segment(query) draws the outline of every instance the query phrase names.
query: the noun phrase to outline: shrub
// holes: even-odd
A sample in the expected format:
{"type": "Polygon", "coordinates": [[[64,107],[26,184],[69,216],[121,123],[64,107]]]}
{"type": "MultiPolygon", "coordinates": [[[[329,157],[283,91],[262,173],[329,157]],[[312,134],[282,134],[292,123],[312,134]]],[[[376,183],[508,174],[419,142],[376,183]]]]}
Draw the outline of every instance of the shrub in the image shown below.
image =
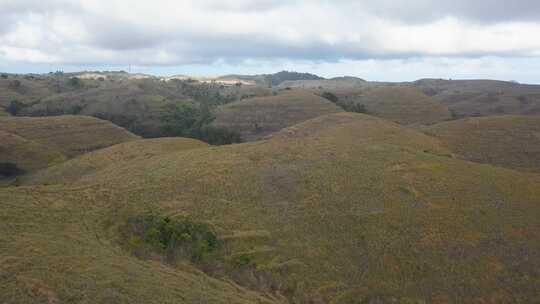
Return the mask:
{"type": "Polygon", "coordinates": [[[3,73],[3,74],[0,75],[1,78],[6,79],[8,78],[8,75],[3,73]]]}
{"type": "Polygon", "coordinates": [[[166,114],[162,116],[161,136],[177,136],[195,138],[209,143],[213,145],[221,145],[241,142],[240,134],[236,132],[221,128],[214,127],[210,125],[215,118],[207,107],[201,106],[197,106],[190,104],[177,104],[166,114]]]}
{"type": "Polygon", "coordinates": [[[340,107],[344,110],[348,112],[361,113],[367,113],[367,109],[365,105],[353,102],[348,102],[340,101],[338,97],[334,94],[330,92],[323,92],[320,96],[334,103],[340,107]]]}
{"type": "Polygon", "coordinates": [[[19,175],[25,172],[22,169],[18,168],[16,164],[8,162],[3,162],[1,163],[0,164],[0,177],[11,177],[19,175]]]}
{"type": "Polygon", "coordinates": [[[172,218],[165,216],[153,214],[147,214],[129,219],[127,226],[124,232],[130,248],[136,255],[147,255],[149,251],[153,251],[165,256],[169,262],[173,262],[180,258],[186,258],[193,262],[201,262],[219,247],[219,243],[216,235],[210,227],[203,223],[198,223],[186,218],[172,218]]]}
{"type": "Polygon", "coordinates": [[[19,112],[27,106],[23,103],[16,100],[12,100],[6,109],[6,111],[12,115],[16,116],[19,112]]]}
{"type": "Polygon", "coordinates": [[[339,102],[339,98],[334,94],[330,92],[323,92],[321,96],[326,99],[335,103],[337,103],[339,102]]]}
{"type": "Polygon", "coordinates": [[[75,87],[80,87],[82,85],[82,81],[77,77],[71,77],[70,79],[69,77],[68,84],[71,86],[77,88],[75,87]]]}

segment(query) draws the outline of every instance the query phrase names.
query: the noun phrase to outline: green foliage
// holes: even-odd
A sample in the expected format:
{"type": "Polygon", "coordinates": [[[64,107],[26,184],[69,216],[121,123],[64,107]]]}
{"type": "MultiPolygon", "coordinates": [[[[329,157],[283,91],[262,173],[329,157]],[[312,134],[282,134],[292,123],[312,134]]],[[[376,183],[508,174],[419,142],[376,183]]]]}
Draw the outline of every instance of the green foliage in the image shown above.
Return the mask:
{"type": "Polygon", "coordinates": [[[285,81],[306,80],[322,80],[323,78],[313,74],[307,73],[303,73],[284,71],[282,71],[277,73],[268,75],[264,75],[266,82],[270,84],[271,85],[276,86],[280,84],[285,81]]]}
{"type": "Polygon", "coordinates": [[[367,113],[366,105],[353,102],[345,102],[340,100],[339,97],[334,94],[330,92],[323,92],[320,96],[334,103],[339,106],[343,109],[348,112],[361,113],[367,113]]]}
{"type": "Polygon", "coordinates": [[[0,77],[4,79],[7,79],[8,77],[8,75],[6,74],[1,74],[0,77]]]}
{"type": "Polygon", "coordinates": [[[251,265],[253,263],[252,259],[249,255],[243,254],[242,254],[233,258],[231,261],[234,266],[243,267],[251,265]]]}
{"type": "Polygon", "coordinates": [[[201,262],[219,247],[219,243],[216,235],[208,225],[201,223],[194,222],[186,218],[172,218],[153,214],[149,214],[128,219],[127,235],[128,245],[135,254],[142,255],[148,254],[148,250],[165,255],[169,261],[173,262],[179,258],[186,258],[194,262],[201,262]]]}
{"type": "Polygon", "coordinates": [[[198,106],[191,104],[177,104],[172,107],[168,113],[162,116],[162,136],[179,136],[199,139],[214,145],[220,145],[236,143],[241,141],[240,135],[236,132],[231,131],[221,128],[214,127],[210,125],[215,118],[210,111],[208,107],[204,106],[198,106]]]}
{"type": "Polygon", "coordinates": [[[22,169],[18,168],[16,164],[7,162],[4,162],[0,163],[0,177],[10,177],[22,174],[24,172],[22,169]]]}
{"type": "Polygon", "coordinates": [[[77,77],[71,77],[70,79],[69,77],[68,84],[70,86],[76,88],[80,87],[82,85],[82,81],[77,77]]]}
{"type": "Polygon", "coordinates": [[[17,100],[12,100],[6,109],[6,111],[12,115],[16,116],[19,112],[27,106],[24,103],[20,102],[17,100]]]}
{"type": "Polygon", "coordinates": [[[321,96],[335,103],[337,103],[339,102],[339,98],[334,94],[330,92],[323,92],[321,96]]]}

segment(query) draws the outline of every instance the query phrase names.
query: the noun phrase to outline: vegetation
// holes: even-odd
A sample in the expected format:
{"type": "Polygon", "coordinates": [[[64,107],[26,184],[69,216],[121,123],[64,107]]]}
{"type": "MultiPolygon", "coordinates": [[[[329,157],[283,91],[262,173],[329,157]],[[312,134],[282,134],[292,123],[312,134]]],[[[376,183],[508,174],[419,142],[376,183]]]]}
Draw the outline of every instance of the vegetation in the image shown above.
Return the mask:
{"type": "Polygon", "coordinates": [[[12,115],[17,115],[22,109],[26,107],[26,105],[16,100],[12,100],[6,109],[6,111],[12,115]]]}
{"type": "Polygon", "coordinates": [[[182,104],[178,105],[174,105],[167,113],[163,115],[162,122],[162,131],[160,135],[165,137],[172,136],[186,137],[199,139],[214,145],[221,145],[242,142],[239,133],[222,128],[215,127],[210,125],[215,118],[207,107],[198,107],[192,104],[182,104]]]}
{"type": "Polygon", "coordinates": [[[186,218],[172,218],[155,214],[148,214],[130,218],[124,230],[125,237],[128,241],[129,249],[138,256],[148,256],[148,250],[156,251],[160,254],[166,256],[169,262],[174,262],[178,259],[185,258],[194,262],[201,262],[217,249],[219,245],[217,237],[208,225],[194,222],[186,218]]]}
{"type": "MultiPolygon", "coordinates": [[[[540,262],[538,229],[540,181],[537,175],[449,158],[450,151],[438,140],[409,128],[362,114],[340,113],[316,118],[288,128],[264,141],[219,147],[199,148],[146,156],[114,159],[111,166],[98,171],[56,171],[53,166],[40,174],[39,187],[23,182],[22,187],[0,190],[1,213],[3,234],[0,238],[0,245],[10,260],[2,266],[0,297],[14,296],[9,290],[27,290],[8,278],[25,276],[53,291],[59,299],[98,299],[105,289],[121,290],[127,302],[172,302],[182,295],[189,304],[213,296],[219,298],[267,295],[266,301],[279,302],[281,296],[296,304],[314,301],[345,303],[353,299],[365,301],[379,297],[412,302],[433,301],[478,302],[496,299],[524,302],[535,298],[538,285],[534,278],[540,262]],[[158,263],[162,256],[153,254],[142,260],[116,247],[116,240],[125,240],[119,229],[131,219],[137,218],[148,210],[161,210],[158,214],[210,224],[221,243],[209,255],[223,261],[208,271],[203,263],[158,263]],[[235,293],[222,285],[232,280],[241,286],[235,293]],[[55,181],[49,177],[52,172],[63,179],[55,181]],[[106,282],[93,279],[106,276],[106,282]]],[[[103,151],[98,151],[75,158],[61,167],[68,169],[103,151]]]]}
{"type": "Polygon", "coordinates": [[[368,113],[375,116],[406,125],[427,125],[452,119],[451,113],[447,107],[434,98],[426,95],[418,88],[411,86],[400,86],[396,85],[388,86],[368,86],[364,88],[346,89],[339,89],[332,92],[333,95],[338,98],[340,104],[349,111],[353,112],[368,113]]]}
{"type": "Polygon", "coordinates": [[[540,117],[534,116],[505,115],[507,116],[499,116],[468,118],[436,124],[422,130],[427,134],[433,136],[447,144],[457,157],[471,161],[527,171],[540,172],[540,117]]]}
{"type": "Polygon", "coordinates": [[[334,94],[330,92],[323,92],[321,96],[331,101],[342,108],[347,112],[360,113],[367,113],[367,109],[366,109],[365,105],[359,103],[349,102],[343,102],[334,94]]]}
{"type": "Polygon", "coordinates": [[[286,71],[282,71],[274,74],[264,75],[268,84],[272,86],[277,86],[286,81],[303,80],[320,80],[325,79],[314,74],[304,73],[292,72],[286,71]]]}
{"type": "Polygon", "coordinates": [[[514,111],[516,106],[532,114],[536,103],[535,86],[478,81],[462,83],[428,80],[410,84],[369,83],[360,79],[308,80],[281,84],[290,90],[269,89],[264,76],[225,76],[230,85],[179,80],[133,79],[125,72],[42,75],[0,77],[0,106],[6,110],[13,100],[16,116],[0,117],[0,176],[5,177],[0,182],[0,303],[236,303],[240,304],[371,303],[527,303],[536,301],[540,292],[540,252],[538,148],[540,124],[536,116],[495,116],[450,120],[467,114],[514,111]],[[143,139],[109,122],[91,117],[99,115],[147,136],[190,136],[143,139]],[[194,138],[214,143],[234,143],[239,135],[255,142],[215,147],[194,138]],[[343,106],[366,106],[348,111],[369,110],[369,114],[344,113],[343,106]],[[55,117],[20,117],[26,115],[49,115],[53,113],[79,113],[55,117]],[[74,76],[85,82],[80,86],[69,85],[74,76]],[[19,89],[9,88],[12,80],[20,80],[19,89]],[[492,101],[501,109],[489,108],[492,101]]]}
{"type": "Polygon", "coordinates": [[[13,163],[5,162],[1,162],[0,165],[0,177],[11,177],[19,175],[23,173],[24,171],[17,167],[17,165],[13,163]]]}
{"type": "Polygon", "coordinates": [[[248,141],[260,139],[267,135],[293,125],[316,117],[322,115],[344,111],[339,107],[325,99],[305,90],[284,90],[275,95],[246,99],[218,107],[215,112],[216,118],[211,125],[220,128],[224,128],[241,134],[242,140],[248,141]]]}

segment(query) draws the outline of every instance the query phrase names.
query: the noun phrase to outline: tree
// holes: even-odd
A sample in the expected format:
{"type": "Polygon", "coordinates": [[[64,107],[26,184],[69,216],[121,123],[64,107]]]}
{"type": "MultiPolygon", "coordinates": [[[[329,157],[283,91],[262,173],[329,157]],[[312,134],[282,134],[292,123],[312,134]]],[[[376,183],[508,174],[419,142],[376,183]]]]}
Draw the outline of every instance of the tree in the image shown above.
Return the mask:
{"type": "Polygon", "coordinates": [[[339,98],[334,94],[330,92],[323,92],[321,96],[326,99],[335,103],[337,103],[339,102],[339,98]]]}
{"type": "Polygon", "coordinates": [[[14,116],[18,114],[26,106],[25,104],[20,102],[17,100],[12,100],[6,109],[7,112],[14,116]]]}
{"type": "Polygon", "coordinates": [[[0,163],[0,177],[10,177],[22,174],[23,172],[24,171],[19,168],[18,168],[16,164],[7,162],[2,162],[4,163],[0,163]]]}
{"type": "Polygon", "coordinates": [[[68,82],[69,85],[76,88],[81,86],[82,85],[82,81],[77,77],[71,77],[68,82]]]}

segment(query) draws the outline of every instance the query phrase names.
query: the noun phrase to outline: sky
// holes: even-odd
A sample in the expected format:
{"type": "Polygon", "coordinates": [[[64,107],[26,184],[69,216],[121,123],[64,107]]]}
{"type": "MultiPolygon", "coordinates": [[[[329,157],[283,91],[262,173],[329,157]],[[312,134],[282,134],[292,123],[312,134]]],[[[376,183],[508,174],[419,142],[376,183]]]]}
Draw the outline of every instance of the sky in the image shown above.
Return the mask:
{"type": "Polygon", "coordinates": [[[347,75],[382,81],[405,81],[423,78],[484,78],[519,81],[525,83],[540,83],[540,0],[455,0],[451,1],[429,0],[207,0],[156,0],[148,1],[126,0],[0,0],[0,71],[14,73],[46,73],[51,71],[110,70],[127,70],[158,75],[186,74],[196,76],[211,76],[227,74],[252,74],[271,73],[284,70],[314,73],[326,77],[347,75]]]}

